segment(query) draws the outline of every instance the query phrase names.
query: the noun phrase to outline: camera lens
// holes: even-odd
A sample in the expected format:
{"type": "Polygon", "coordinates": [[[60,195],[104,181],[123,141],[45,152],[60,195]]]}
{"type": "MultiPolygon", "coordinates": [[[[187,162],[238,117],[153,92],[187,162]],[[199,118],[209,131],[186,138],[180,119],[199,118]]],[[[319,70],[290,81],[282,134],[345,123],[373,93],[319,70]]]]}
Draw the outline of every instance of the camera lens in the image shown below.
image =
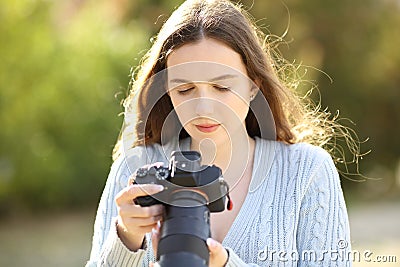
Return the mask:
{"type": "Polygon", "coordinates": [[[158,246],[158,257],[160,266],[165,267],[185,267],[189,266],[198,267],[204,267],[208,266],[209,256],[208,248],[206,244],[206,240],[210,235],[210,231],[209,222],[210,212],[206,205],[206,198],[201,194],[193,190],[188,189],[175,192],[171,195],[171,205],[166,205],[166,213],[161,232],[160,240],[158,246]]]}

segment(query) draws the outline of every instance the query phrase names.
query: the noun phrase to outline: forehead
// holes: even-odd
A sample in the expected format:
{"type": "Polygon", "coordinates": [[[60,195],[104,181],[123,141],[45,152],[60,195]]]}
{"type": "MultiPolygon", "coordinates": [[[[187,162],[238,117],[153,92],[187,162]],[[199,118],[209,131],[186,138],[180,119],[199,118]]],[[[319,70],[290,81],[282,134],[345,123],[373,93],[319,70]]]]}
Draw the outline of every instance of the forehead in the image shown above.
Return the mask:
{"type": "Polygon", "coordinates": [[[241,56],[235,51],[227,45],[217,40],[209,38],[205,38],[198,42],[186,44],[174,50],[167,58],[168,77],[180,78],[190,80],[208,80],[218,76],[229,74],[234,75],[242,75],[247,76],[246,68],[242,61],[241,56]]]}

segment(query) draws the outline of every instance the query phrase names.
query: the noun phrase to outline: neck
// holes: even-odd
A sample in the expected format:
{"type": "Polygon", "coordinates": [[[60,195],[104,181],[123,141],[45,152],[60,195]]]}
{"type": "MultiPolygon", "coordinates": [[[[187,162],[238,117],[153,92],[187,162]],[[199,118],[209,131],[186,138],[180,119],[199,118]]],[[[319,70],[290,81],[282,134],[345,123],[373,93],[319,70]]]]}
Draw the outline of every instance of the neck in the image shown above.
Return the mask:
{"type": "Polygon", "coordinates": [[[202,156],[202,165],[211,165],[213,164],[221,168],[224,178],[229,182],[234,182],[241,178],[250,165],[252,165],[255,146],[255,141],[246,134],[246,135],[231,136],[227,141],[217,143],[210,139],[205,139],[198,141],[192,139],[191,149],[200,152],[202,156]]]}

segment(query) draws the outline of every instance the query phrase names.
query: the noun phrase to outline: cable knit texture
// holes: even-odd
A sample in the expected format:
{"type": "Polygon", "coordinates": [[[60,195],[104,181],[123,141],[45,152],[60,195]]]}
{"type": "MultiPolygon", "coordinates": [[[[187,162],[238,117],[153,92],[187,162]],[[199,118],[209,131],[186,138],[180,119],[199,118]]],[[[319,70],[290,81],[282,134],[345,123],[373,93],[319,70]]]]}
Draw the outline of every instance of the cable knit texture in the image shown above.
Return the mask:
{"type": "MultiPolygon", "coordinates": [[[[229,251],[230,257],[227,266],[351,266],[351,260],[347,260],[350,249],[350,239],[348,217],[338,174],[330,155],[323,149],[307,144],[299,144],[287,145],[280,142],[256,138],[256,143],[252,178],[247,195],[241,209],[222,243],[229,251]]],[[[121,157],[113,163],[99,206],[96,217],[91,255],[86,266],[148,266],[149,261],[155,261],[149,233],[146,235],[147,249],[134,252],[128,250],[117,236],[115,225],[117,212],[114,200],[117,193],[127,185],[129,176],[140,166],[159,161],[168,163],[168,156],[174,150],[178,150],[178,140],[163,147],[157,144],[149,147],[134,147],[125,157],[121,157]]],[[[184,139],[179,144],[180,150],[190,150],[190,139],[184,139]]]]}

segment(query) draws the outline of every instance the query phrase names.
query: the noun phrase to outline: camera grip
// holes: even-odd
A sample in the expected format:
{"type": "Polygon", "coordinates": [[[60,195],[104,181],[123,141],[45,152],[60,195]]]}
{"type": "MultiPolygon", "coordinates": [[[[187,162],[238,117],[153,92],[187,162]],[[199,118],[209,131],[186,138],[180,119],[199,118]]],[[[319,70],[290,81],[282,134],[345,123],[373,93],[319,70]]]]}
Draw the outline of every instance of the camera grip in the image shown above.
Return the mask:
{"type": "Polygon", "coordinates": [[[145,207],[154,205],[158,203],[159,202],[152,197],[150,196],[141,196],[134,199],[134,203],[141,206],[141,207],[145,207]]]}

